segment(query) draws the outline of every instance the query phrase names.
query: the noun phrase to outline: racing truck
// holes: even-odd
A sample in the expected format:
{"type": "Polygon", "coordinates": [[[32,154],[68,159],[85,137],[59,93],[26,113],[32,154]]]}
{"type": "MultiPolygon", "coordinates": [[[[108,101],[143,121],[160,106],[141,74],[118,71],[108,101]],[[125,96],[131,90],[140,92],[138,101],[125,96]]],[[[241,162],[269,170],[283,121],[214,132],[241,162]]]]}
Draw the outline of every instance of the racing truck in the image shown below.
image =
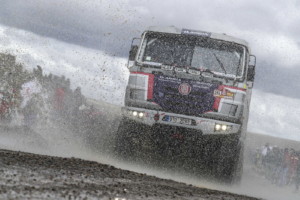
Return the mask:
{"type": "Polygon", "coordinates": [[[172,157],[180,154],[185,159],[191,158],[195,170],[208,172],[215,177],[232,182],[240,181],[242,170],[244,141],[246,134],[250,103],[255,73],[256,56],[251,55],[250,49],[246,41],[228,35],[187,29],[180,29],[172,26],[170,27],[149,27],[140,37],[132,40],[131,49],[129,53],[128,68],[130,72],[120,124],[115,139],[115,152],[121,157],[133,156],[141,152],[149,152],[162,156],[172,157]]]}

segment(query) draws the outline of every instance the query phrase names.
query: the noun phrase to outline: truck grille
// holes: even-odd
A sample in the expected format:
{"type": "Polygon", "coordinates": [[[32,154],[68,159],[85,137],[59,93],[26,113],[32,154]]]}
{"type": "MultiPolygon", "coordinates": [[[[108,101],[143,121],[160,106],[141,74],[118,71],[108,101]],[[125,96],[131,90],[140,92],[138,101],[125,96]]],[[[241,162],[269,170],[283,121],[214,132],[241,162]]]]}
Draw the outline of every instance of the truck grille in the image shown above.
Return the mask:
{"type": "Polygon", "coordinates": [[[169,112],[180,114],[192,115],[197,116],[209,111],[212,111],[215,98],[213,97],[213,92],[219,85],[209,83],[205,83],[198,81],[178,79],[172,78],[170,81],[168,77],[159,75],[155,77],[153,101],[160,105],[164,111],[169,112]],[[185,84],[182,90],[181,85],[185,84]]]}

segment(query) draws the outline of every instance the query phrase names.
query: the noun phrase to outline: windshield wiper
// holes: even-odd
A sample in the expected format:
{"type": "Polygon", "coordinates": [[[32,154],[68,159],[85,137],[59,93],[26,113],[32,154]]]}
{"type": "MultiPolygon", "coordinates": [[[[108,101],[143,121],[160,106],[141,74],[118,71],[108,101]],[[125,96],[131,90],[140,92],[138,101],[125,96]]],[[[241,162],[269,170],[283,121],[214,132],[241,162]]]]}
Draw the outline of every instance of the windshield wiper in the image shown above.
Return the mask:
{"type": "Polygon", "coordinates": [[[209,69],[206,69],[201,72],[207,72],[211,74],[216,75],[214,72],[209,69]]]}
{"type": "Polygon", "coordinates": [[[194,70],[199,72],[200,74],[199,75],[203,78],[204,77],[202,73],[206,72],[212,74],[214,77],[216,74],[214,72],[209,69],[201,69],[194,67],[190,66],[186,66],[188,67],[185,67],[187,71],[188,74],[189,72],[189,70],[194,70]]]}
{"type": "Polygon", "coordinates": [[[227,73],[223,64],[219,59],[215,53],[212,54],[215,56],[215,57],[221,68],[225,73],[226,76],[227,73]]]}

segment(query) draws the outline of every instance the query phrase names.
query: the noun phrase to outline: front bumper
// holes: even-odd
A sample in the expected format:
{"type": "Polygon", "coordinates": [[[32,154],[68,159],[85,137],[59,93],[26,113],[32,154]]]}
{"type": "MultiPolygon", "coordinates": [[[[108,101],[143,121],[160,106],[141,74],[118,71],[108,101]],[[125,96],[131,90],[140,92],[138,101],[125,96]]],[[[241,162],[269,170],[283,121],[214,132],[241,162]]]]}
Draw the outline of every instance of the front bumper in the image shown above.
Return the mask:
{"type": "Polygon", "coordinates": [[[190,129],[194,129],[200,131],[205,135],[212,134],[234,134],[240,132],[241,125],[239,124],[232,123],[219,120],[210,119],[190,116],[160,111],[146,109],[142,108],[128,107],[123,107],[122,112],[123,116],[140,123],[151,126],[158,124],[173,126],[182,127],[190,129]],[[168,118],[172,117],[190,120],[194,123],[188,124],[178,122],[166,121],[166,115],[168,118]],[[228,127],[226,130],[216,130],[216,126],[217,124],[221,126],[224,125],[228,127]]]}

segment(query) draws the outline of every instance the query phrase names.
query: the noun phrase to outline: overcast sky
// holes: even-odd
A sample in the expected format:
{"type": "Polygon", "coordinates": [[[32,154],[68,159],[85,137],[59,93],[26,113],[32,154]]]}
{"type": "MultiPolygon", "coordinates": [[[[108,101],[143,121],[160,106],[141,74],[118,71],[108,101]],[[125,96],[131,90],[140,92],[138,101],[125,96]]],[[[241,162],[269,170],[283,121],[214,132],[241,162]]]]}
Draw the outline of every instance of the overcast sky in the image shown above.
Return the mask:
{"type": "Polygon", "coordinates": [[[300,83],[299,79],[300,75],[300,1],[295,0],[285,1],[268,0],[260,1],[229,0],[225,1],[217,0],[163,0],[113,0],[87,0],[83,1],[75,0],[0,0],[0,43],[2,50],[11,51],[18,55],[22,60],[30,65],[41,64],[49,72],[72,76],[78,84],[87,85],[85,92],[96,93],[96,97],[100,97],[105,90],[105,99],[117,103],[122,102],[121,98],[124,85],[128,74],[124,65],[127,57],[131,38],[140,35],[146,27],[153,25],[172,25],[182,28],[188,28],[227,34],[242,38],[249,42],[253,53],[257,58],[257,73],[249,126],[249,130],[300,140],[300,130],[297,125],[300,119],[300,100],[300,83]],[[118,91],[111,94],[112,87],[118,91]],[[89,81],[84,81],[83,77],[87,77],[89,81]],[[91,79],[97,79],[92,83],[91,79]],[[80,73],[85,75],[79,77],[80,73]],[[98,84],[101,85],[98,91],[98,84]],[[261,123],[265,121],[269,123],[261,123]]]}

